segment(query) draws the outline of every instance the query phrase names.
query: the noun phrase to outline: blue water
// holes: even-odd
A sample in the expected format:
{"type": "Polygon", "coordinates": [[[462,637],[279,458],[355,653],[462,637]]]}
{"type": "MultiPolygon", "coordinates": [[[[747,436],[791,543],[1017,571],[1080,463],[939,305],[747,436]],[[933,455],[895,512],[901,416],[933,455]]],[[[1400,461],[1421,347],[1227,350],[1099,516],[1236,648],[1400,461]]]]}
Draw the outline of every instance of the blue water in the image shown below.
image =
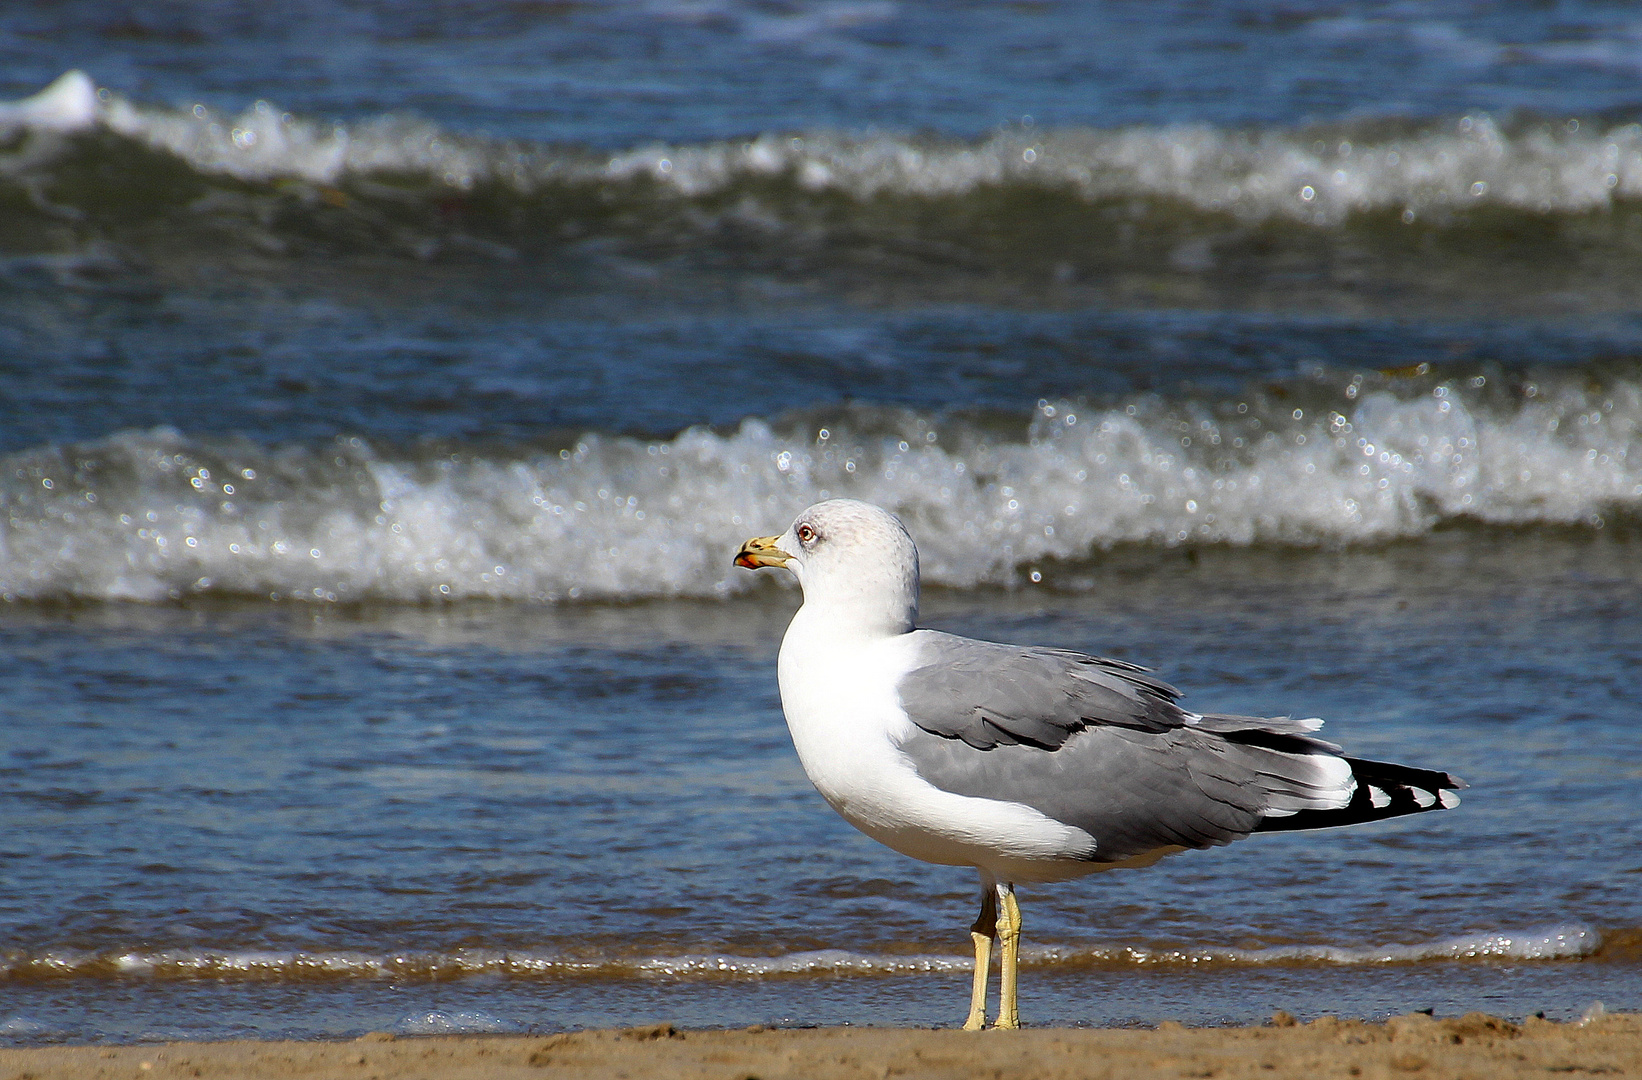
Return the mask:
{"type": "Polygon", "coordinates": [[[1025,1018],[1040,1023],[1250,1022],[1282,1007],[1298,1015],[1642,1008],[1636,785],[1642,485],[1641,24],[1611,6],[1242,7],[706,3],[589,5],[205,5],[116,13],[99,4],[42,5],[0,13],[0,261],[0,1038],[15,1042],[486,1030],[636,1023],[955,1023],[963,1011],[973,881],[882,850],[834,817],[801,774],[781,721],[773,656],[797,593],[729,566],[735,545],[827,495],[864,496],[901,512],[924,548],[927,623],[967,634],[1084,648],[1156,667],[1204,710],[1321,716],[1353,752],[1452,770],[1473,785],[1457,811],[1332,834],[1285,834],[1026,895],[1025,1018]]]}
{"type": "Polygon", "coordinates": [[[1100,126],[1181,122],[1284,126],[1343,118],[1449,116],[1476,109],[1582,115],[1635,108],[1642,35],[1633,12],[1607,4],[1366,4],[1354,6],[1160,3],[1138,8],[1070,3],[909,5],[873,0],[761,3],[726,1],[549,5],[514,3],[442,5],[433,11],[388,0],[350,5],[309,2],[113,11],[90,1],[37,6],[8,15],[0,88],[15,98],[31,93],[70,67],[83,67],[108,86],[152,102],[237,108],[261,98],[308,116],[351,118],[410,111],[456,128],[544,141],[623,147],[654,140],[699,140],[806,127],[878,128],[970,136],[1029,114],[1043,124],[1100,126]]]}

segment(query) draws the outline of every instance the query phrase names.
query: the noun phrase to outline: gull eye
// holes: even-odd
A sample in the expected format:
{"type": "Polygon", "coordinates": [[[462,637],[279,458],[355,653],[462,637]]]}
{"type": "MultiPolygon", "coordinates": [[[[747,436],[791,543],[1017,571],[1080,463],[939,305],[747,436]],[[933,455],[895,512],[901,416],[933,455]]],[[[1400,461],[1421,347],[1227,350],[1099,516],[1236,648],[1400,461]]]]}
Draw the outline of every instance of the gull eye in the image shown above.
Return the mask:
{"type": "Polygon", "coordinates": [[[800,542],[806,545],[813,543],[817,536],[815,529],[809,524],[805,523],[797,526],[795,533],[800,542]]]}

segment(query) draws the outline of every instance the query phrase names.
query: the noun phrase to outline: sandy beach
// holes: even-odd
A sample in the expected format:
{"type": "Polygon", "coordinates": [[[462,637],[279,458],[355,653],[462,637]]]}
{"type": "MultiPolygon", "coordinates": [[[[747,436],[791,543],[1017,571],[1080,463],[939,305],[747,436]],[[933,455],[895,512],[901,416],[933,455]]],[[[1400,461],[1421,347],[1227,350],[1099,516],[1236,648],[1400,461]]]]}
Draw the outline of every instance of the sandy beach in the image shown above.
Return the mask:
{"type": "Polygon", "coordinates": [[[364,1080],[550,1078],[804,1078],[814,1080],[896,1076],[957,1078],[1250,1077],[1484,1077],[1495,1080],[1533,1075],[1642,1075],[1642,1015],[1610,1015],[1578,1025],[1531,1018],[1521,1025],[1479,1013],[1440,1019],[1413,1013],[1381,1024],[1324,1017],[1302,1025],[1280,1012],[1264,1027],[1191,1029],[1169,1021],[1152,1030],[1043,1029],[972,1034],[952,1030],[841,1028],[784,1030],[684,1031],[670,1025],[537,1036],[397,1037],[377,1032],[349,1042],[226,1042],[125,1046],[81,1046],[0,1050],[0,1076],[12,1080],[87,1080],[122,1077],[281,1078],[358,1077],[364,1080]]]}

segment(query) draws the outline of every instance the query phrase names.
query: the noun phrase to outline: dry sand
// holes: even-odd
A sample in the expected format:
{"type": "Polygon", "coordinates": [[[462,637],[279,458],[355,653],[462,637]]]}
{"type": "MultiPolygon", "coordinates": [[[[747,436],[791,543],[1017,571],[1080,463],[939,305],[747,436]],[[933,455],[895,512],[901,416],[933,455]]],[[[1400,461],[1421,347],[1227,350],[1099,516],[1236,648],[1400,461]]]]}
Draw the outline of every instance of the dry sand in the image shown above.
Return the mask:
{"type": "Polygon", "coordinates": [[[0,1050],[0,1080],[157,1080],[161,1077],[492,1080],[576,1078],[628,1080],[665,1080],[669,1078],[837,1080],[896,1076],[1041,1080],[1099,1078],[1472,1078],[1496,1080],[1519,1077],[1642,1076],[1642,1015],[1612,1015],[1579,1025],[1532,1019],[1519,1026],[1477,1013],[1437,1021],[1420,1013],[1377,1024],[1323,1018],[1300,1026],[1281,1013],[1264,1027],[1190,1029],[1168,1022],[1153,1030],[1036,1029],[972,1034],[949,1030],[861,1029],[679,1031],[665,1024],[647,1028],[540,1036],[409,1037],[372,1034],[351,1042],[231,1042],[0,1050]]]}

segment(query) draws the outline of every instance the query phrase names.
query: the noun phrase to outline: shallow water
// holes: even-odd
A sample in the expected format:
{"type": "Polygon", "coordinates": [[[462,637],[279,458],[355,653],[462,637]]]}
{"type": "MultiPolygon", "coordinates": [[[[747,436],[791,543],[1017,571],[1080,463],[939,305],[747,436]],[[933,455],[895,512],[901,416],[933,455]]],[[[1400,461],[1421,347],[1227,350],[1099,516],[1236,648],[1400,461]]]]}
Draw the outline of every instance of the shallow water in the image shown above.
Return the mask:
{"type": "MultiPolygon", "coordinates": [[[[475,604],[433,610],[224,604],[15,610],[6,621],[6,993],[24,1038],[413,1029],[430,1012],[524,1029],[662,1015],[688,1022],[949,1022],[958,1016],[974,885],[967,873],[909,862],[852,832],[810,790],[786,741],[770,668],[793,595],[773,589],[739,601],[582,607],[475,604]]],[[[1373,1014],[1419,1007],[1575,1015],[1590,1000],[1638,1006],[1635,785],[1638,595],[1635,542],[1448,532],[1414,545],[1275,558],[1121,553],[1088,566],[1092,592],[933,593],[925,621],[974,634],[1076,645],[1159,666],[1200,706],[1236,712],[1320,714],[1354,751],[1451,768],[1473,784],[1460,811],[1338,833],[1282,835],[1027,894],[1029,1016],[1083,1023],[1255,1019],[1277,1007],[1373,1014]]]]}
{"type": "Polygon", "coordinates": [[[382,4],[199,5],[113,18],[99,5],[35,6],[0,17],[0,453],[0,1038],[14,1042],[443,1030],[549,1030],[578,1024],[949,1023],[961,1018],[974,882],[877,848],[830,813],[799,771],[779,715],[773,657],[796,592],[728,565],[735,545],[827,495],[868,497],[902,513],[923,546],[927,623],[964,633],[1085,648],[1157,667],[1205,710],[1322,716],[1351,751],[1453,770],[1473,785],[1456,812],[1330,834],[1283,835],[1027,894],[1026,1018],[1099,1025],[1434,1010],[1577,1016],[1591,1000],[1642,1009],[1636,786],[1642,485],[1642,122],[1636,25],[1606,6],[1250,11],[963,6],[936,14],[892,3],[465,5],[434,13],[382,4]]]}

